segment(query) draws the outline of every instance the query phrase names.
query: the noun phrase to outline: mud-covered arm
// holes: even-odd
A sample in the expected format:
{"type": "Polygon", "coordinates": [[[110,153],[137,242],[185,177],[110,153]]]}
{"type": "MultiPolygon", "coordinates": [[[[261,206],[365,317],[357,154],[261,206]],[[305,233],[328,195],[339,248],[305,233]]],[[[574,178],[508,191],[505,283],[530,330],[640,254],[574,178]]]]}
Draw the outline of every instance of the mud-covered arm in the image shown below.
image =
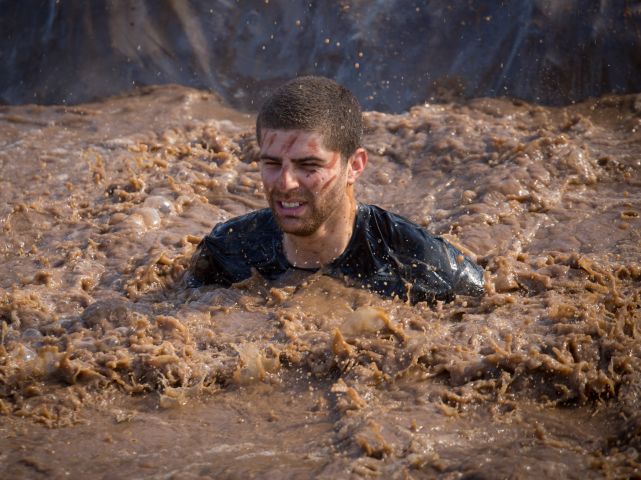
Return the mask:
{"type": "Polygon", "coordinates": [[[191,287],[198,287],[205,284],[213,284],[223,286],[228,286],[250,276],[250,268],[242,258],[242,252],[234,248],[230,248],[229,242],[225,242],[225,233],[215,227],[210,234],[203,238],[192,258],[190,267],[185,279],[186,283],[191,287]]]}
{"type": "Polygon", "coordinates": [[[186,284],[190,287],[198,287],[207,284],[217,284],[223,286],[228,286],[232,283],[228,279],[222,266],[211,253],[205,243],[204,238],[198,246],[196,251],[192,257],[190,267],[185,277],[186,284]]]}
{"type": "Polygon", "coordinates": [[[414,245],[411,266],[406,277],[412,285],[410,293],[412,302],[425,301],[432,302],[436,300],[451,301],[456,295],[479,296],[484,295],[484,270],[446,241],[438,237],[432,237],[422,231],[423,241],[414,245]]]}
{"type": "Polygon", "coordinates": [[[484,292],[484,271],[470,259],[443,238],[433,236],[421,227],[402,217],[379,209],[373,209],[374,231],[378,233],[372,237],[382,239],[385,245],[384,250],[372,245],[372,251],[386,252],[382,257],[387,257],[394,270],[400,275],[409,293],[410,300],[414,303],[424,301],[431,303],[435,301],[451,301],[457,295],[481,296],[484,292]]]}
{"type": "Polygon", "coordinates": [[[455,295],[465,295],[479,297],[485,293],[484,284],[484,273],[483,269],[449,243],[445,242],[448,257],[451,269],[452,280],[452,290],[455,295]]]}

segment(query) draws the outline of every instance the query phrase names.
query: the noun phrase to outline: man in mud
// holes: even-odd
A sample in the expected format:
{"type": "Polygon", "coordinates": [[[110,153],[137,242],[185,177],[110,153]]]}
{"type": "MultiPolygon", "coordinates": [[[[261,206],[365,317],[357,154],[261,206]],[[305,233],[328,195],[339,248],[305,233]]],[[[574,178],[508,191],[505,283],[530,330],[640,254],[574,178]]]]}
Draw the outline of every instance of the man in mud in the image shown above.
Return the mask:
{"type": "Polygon", "coordinates": [[[268,280],[275,280],[290,271],[318,271],[386,296],[394,296],[414,302],[423,301],[450,300],[457,294],[479,296],[483,294],[483,270],[443,239],[432,236],[416,224],[376,206],[357,203],[353,188],[368,163],[368,153],[361,147],[362,115],[358,102],[348,90],[329,79],[320,77],[300,77],[278,88],[262,107],[257,118],[256,131],[260,152],[260,171],[269,208],[253,212],[217,225],[203,240],[195,253],[189,278],[191,285],[212,284],[227,286],[251,276],[254,269],[268,280]]]}

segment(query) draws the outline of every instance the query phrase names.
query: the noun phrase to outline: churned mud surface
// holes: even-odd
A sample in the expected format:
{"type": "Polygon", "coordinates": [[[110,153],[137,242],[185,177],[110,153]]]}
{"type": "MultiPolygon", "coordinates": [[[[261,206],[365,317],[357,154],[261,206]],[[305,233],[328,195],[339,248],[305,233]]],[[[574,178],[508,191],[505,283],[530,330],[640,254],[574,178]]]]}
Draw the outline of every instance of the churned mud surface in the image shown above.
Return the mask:
{"type": "Polygon", "coordinates": [[[479,99],[463,104],[427,104],[400,115],[367,112],[365,142],[371,160],[358,188],[359,199],[400,213],[460,247],[486,269],[487,294],[483,299],[459,298],[450,304],[410,306],[402,299],[383,299],[324,276],[291,277],[270,285],[257,276],[231,288],[187,289],[181,279],[198,242],[216,223],[266,205],[260,184],[252,117],[225,108],[209,93],[178,87],[144,89],[137,94],[74,107],[0,107],[0,340],[0,475],[4,478],[507,478],[622,478],[639,475],[641,363],[641,96],[605,97],[567,108],[547,108],[504,100],[479,99]]]}

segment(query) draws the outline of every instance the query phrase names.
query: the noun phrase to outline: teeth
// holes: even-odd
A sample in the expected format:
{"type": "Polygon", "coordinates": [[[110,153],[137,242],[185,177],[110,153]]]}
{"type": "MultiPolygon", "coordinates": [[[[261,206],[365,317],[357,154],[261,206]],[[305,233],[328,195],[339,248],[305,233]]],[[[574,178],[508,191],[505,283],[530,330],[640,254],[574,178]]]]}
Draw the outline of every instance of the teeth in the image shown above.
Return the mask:
{"type": "Polygon", "coordinates": [[[296,208],[300,206],[300,203],[298,202],[281,202],[283,207],[288,208],[296,208]]]}

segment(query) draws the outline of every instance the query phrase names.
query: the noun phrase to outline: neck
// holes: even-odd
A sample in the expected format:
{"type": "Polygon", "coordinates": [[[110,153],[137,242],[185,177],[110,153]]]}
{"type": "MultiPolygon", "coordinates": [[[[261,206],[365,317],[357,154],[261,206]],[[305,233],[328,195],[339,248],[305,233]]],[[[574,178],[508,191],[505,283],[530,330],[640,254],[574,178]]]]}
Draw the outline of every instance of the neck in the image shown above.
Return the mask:
{"type": "Polygon", "coordinates": [[[292,265],[303,268],[310,268],[321,267],[330,263],[344,252],[351,238],[356,214],[356,202],[352,192],[348,192],[346,200],[318,230],[309,236],[301,236],[285,233],[283,239],[283,246],[286,257],[292,265]]]}

